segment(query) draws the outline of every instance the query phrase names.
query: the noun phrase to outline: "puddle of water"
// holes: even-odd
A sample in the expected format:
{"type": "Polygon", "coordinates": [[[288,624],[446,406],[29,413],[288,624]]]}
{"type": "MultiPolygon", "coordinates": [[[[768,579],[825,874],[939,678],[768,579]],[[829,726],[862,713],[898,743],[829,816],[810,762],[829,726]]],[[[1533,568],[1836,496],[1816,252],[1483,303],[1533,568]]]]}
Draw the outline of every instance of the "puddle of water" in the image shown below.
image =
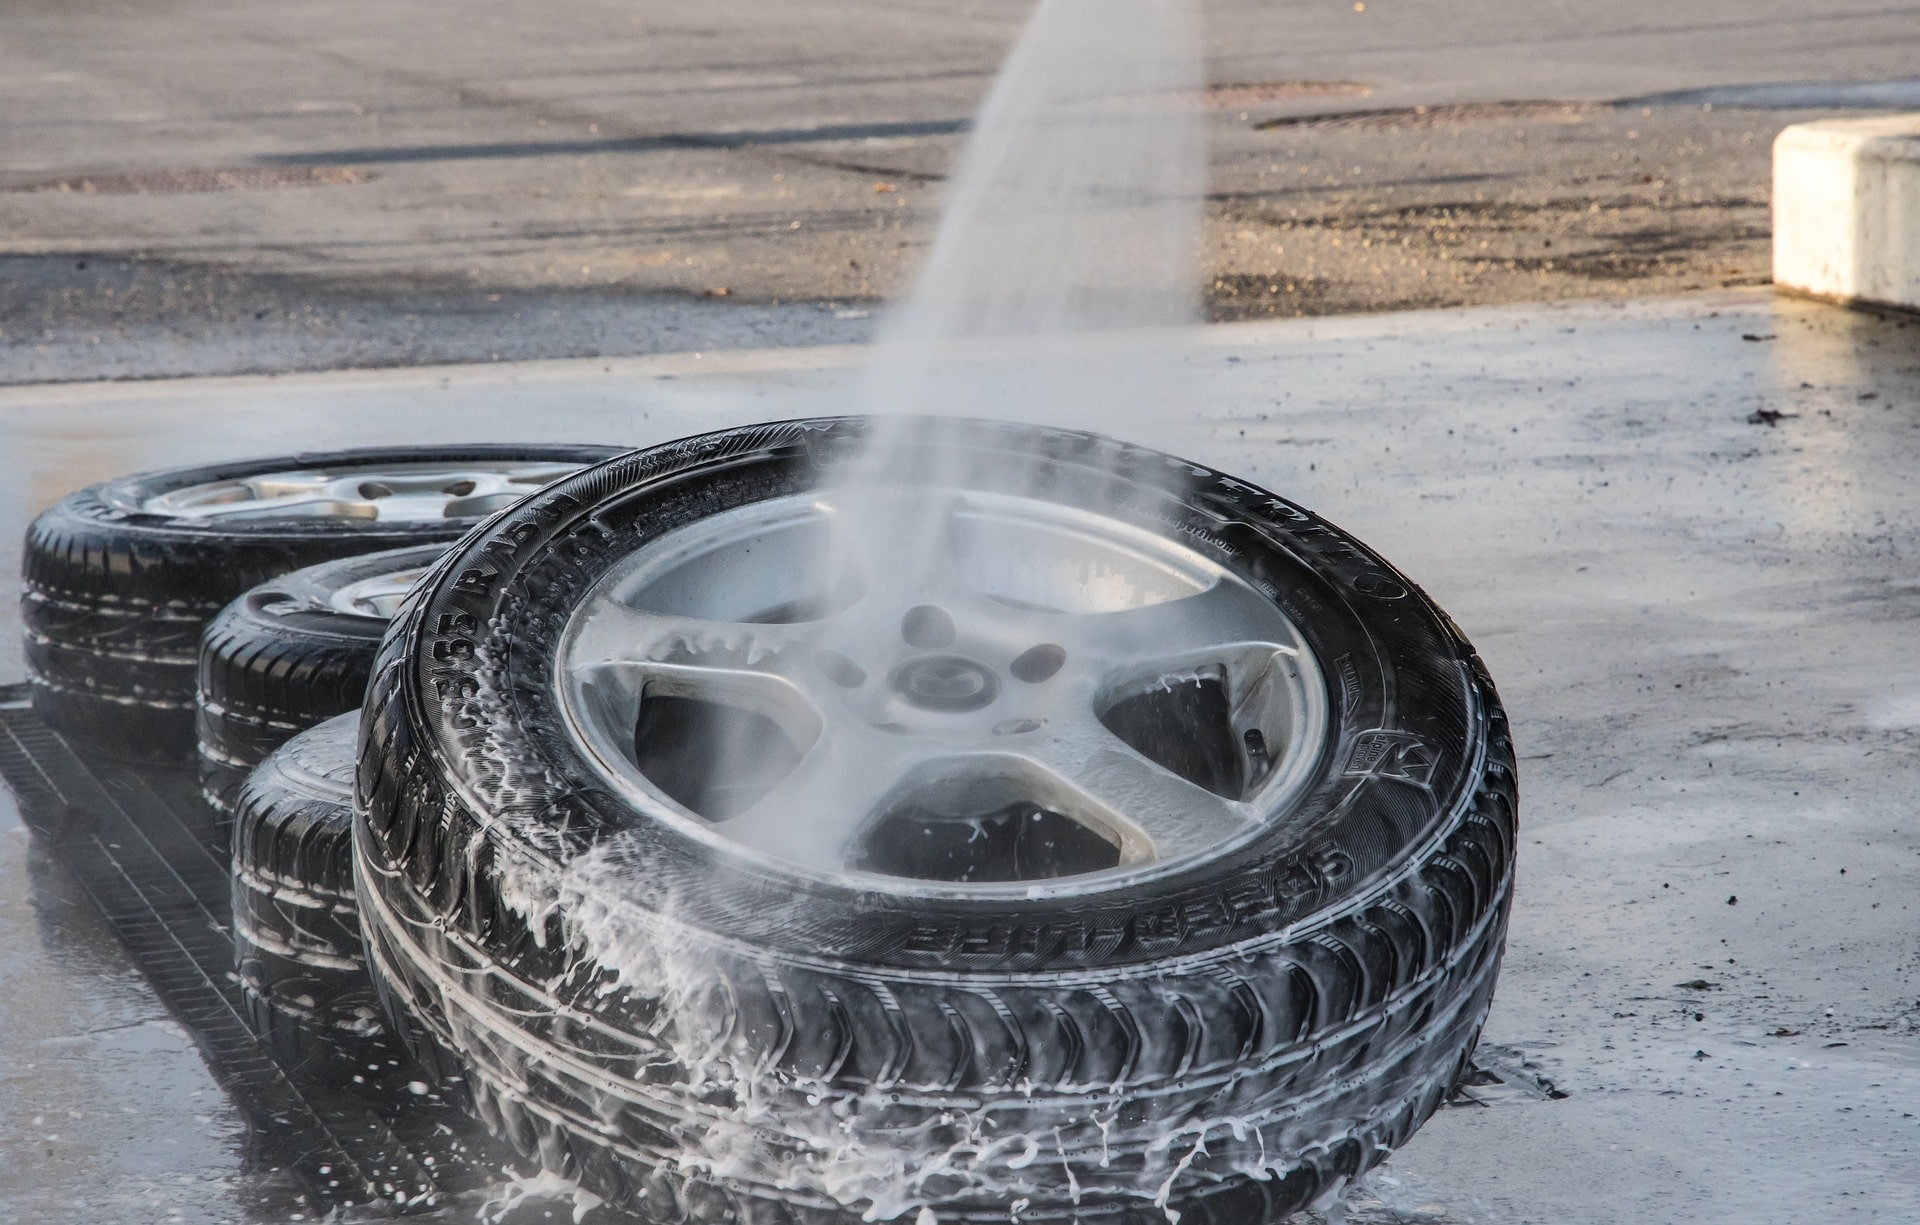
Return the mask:
{"type": "Polygon", "coordinates": [[[1621,100],[1620,106],[1734,108],[1780,110],[1801,109],[1907,109],[1920,107],[1920,76],[1877,81],[1785,81],[1671,91],[1621,100]]]}

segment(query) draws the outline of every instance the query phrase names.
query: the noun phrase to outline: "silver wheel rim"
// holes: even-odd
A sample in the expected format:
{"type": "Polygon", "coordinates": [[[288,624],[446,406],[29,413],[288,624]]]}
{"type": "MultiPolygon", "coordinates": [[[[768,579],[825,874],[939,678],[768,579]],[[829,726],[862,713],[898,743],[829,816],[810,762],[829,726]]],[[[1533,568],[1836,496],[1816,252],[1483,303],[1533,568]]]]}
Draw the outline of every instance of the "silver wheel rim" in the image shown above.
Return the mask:
{"type": "Polygon", "coordinates": [[[328,595],[327,604],[333,611],[346,615],[388,621],[396,615],[400,605],[431,567],[427,566],[413,566],[405,569],[366,578],[340,588],[328,595]]]}
{"type": "MultiPolygon", "coordinates": [[[[1175,541],[1101,515],[1035,500],[996,495],[875,489],[774,499],[708,518],[656,540],[614,565],[572,613],[558,647],[556,677],[565,723],[598,770],[633,803],[699,841],[775,869],[886,892],[965,897],[1065,896],[1139,883],[1242,845],[1286,820],[1311,778],[1329,720],[1322,674],[1302,636],[1277,606],[1223,567],[1175,541]],[[737,805],[704,814],[671,794],[641,757],[643,704],[664,699],[733,711],[760,734],[738,746],[748,761],[776,728],[792,759],[769,790],[760,778],[737,805]],[[1124,701],[1216,684],[1243,778],[1237,790],[1208,789],[1128,742],[1110,724],[1124,701]],[[889,865],[876,836],[1007,843],[1007,821],[1046,822],[1054,842],[1101,840],[1114,862],[1095,868],[979,881],[943,865],[937,879],[889,865]],[[908,516],[927,523],[939,562],[848,545],[849,523],[896,523],[908,516]]],[[[705,794],[727,796],[733,780],[717,779],[705,794]]]]}
{"type": "Polygon", "coordinates": [[[209,522],[226,522],[268,519],[340,518],[387,522],[426,522],[484,517],[580,469],[579,463],[527,462],[380,464],[363,468],[289,470],[203,483],[155,495],[140,502],[142,513],[209,522]]]}

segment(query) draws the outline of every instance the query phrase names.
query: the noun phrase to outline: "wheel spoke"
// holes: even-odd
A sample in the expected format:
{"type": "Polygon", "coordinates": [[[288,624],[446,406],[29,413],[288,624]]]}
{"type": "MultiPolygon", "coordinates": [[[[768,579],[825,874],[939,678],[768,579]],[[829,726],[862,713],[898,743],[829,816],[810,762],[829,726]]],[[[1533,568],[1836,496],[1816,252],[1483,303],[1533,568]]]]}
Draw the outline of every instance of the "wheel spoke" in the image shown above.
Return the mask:
{"type": "Polygon", "coordinates": [[[867,611],[876,616],[893,615],[914,604],[972,594],[958,581],[960,499],[954,496],[910,497],[891,491],[855,487],[836,494],[838,543],[865,575],[865,587],[875,605],[867,611]]]}
{"type": "Polygon", "coordinates": [[[455,505],[489,497],[520,497],[531,490],[506,488],[501,472],[485,470],[448,470],[412,473],[345,475],[337,477],[327,490],[339,504],[364,507],[370,516],[388,520],[427,521],[446,518],[455,505]]]}
{"type": "Polygon", "coordinates": [[[1030,759],[1041,772],[1037,801],[1081,822],[1107,830],[1120,841],[1123,864],[1164,861],[1207,849],[1242,833],[1258,816],[1253,806],[1221,797],[1157,765],[1099,727],[1073,735],[1056,737],[1033,750],[1030,759]]]}
{"type": "Polygon", "coordinates": [[[847,868],[867,829],[879,817],[886,801],[899,791],[912,764],[910,753],[892,752],[880,737],[849,734],[844,730],[823,734],[795,768],[750,809],[715,826],[723,835],[759,852],[823,871],[847,868]]]}
{"type": "Polygon", "coordinates": [[[1069,650],[1122,665],[1136,661],[1187,659],[1210,655],[1225,657],[1228,646],[1252,644],[1269,648],[1268,653],[1296,651],[1271,600],[1236,581],[1223,578],[1204,592],[1135,609],[1062,618],[1058,631],[1069,650]]]}
{"type": "Polygon", "coordinates": [[[479,492],[525,492],[550,485],[581,470],[581,465],[574,463],[534,464],[474,475],[483,478],[479,492]]]}
{"type": "Polygon", "coordinates": [[[435,492],[419,493],[408,492],[372,499],[358,497],[341,500],[349,504],[366,506],[376,518],[414,522],[447,518],[453,500],[444,494],[435,492]]]}

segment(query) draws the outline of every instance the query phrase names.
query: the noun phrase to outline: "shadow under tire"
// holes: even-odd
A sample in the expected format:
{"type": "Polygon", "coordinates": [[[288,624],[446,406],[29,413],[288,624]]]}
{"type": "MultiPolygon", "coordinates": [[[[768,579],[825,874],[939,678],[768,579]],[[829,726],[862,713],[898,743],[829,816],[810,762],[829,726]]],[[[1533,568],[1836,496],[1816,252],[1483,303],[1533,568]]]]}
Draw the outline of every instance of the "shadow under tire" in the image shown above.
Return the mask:
{"type": "Polygon", "coordinates": [[[719,847],[673,804],[626,789],[567,722],[559,670],[569,619],[619,560],[676,531],[774,499],[810,497],[868,437],[867,422],[840,418],[725,430],[627,456],[555,485],[464,541],[391,628],[367,696],[356,793],[354,864],[371,972],[418,1040],[458,1059],[480,1120],[523,1153],[649,1219],[835,1225],[933,1212],[939,1222],[1002,1222],[1017,1199],[1023,1221],[1277,1222],[1375,1164],[1425,1122],[1463,1071],[1492,998],[1512,899],[1517,783],[1506,719],[1485,668],[1450,619],[1368,547],[1305,509],[1221,473],[1091,434],[987,423],[947,423],[939,455],[977,491],[1100,512],[1190,549],[1283,609],[1317,661],[1327,718],[1284,819],[1157,875],[1073,896],[910,887],[787,870],[719,847]]]}
{"type": "Polygon", "coordinates": [[[118,478],[78,491],[36,517],[25,536],[21,617],[34,707],[51,727],[81,744],[138,760],[181,760],[193,755],[196,665],[201,633],[222,607],[258,582],[319,562],[397,547],[457,539],[500,505],[454,506],[444,519],[400,521],[319,513],[236,518],[195,514],[191,505],[157,509],[193,490],[289,471],[358,471],[410,466],[541,464],[584,466],[618,454],[618,448],[565,445],[471,445],[379,448],[297,454],[178,468],[118,478]]]}
{"type": "Polygon", "coordinates": [[[235,795],[255,766],[297,734],[333,717],[359,709],[379,646],[391,616],[395,582],[424,572],[447,553],[441,544],[357,556],[302,569],[258,585],[228,605],[205,628],[198,657],[196,735],[202,794],[221,819],[231,821],[235,795]]]}

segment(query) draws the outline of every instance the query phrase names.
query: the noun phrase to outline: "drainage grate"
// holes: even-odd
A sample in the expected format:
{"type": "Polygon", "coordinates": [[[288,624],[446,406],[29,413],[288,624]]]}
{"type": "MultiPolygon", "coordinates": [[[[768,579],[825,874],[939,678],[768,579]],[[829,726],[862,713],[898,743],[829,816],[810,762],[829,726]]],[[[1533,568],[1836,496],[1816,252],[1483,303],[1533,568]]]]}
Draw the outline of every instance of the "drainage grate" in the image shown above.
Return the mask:
{"type": "Polygon", "coordinates": [[[354,185],[376,178],[374,172],[350,167],[328,166],[167,169],[124,173],[66,177],[0,188],[9,192],[102,195],[176,194],[354,185]]]}
{"type": "Polygon", "coordinates": [[[29,826],[67,865],[165,1004],[194,1036],[216,1077],[249,1121],[266,1164],[290,1170],[323,1215],[337,1207],[382,1202],[391,1209],[421,1208],[479,1191],[497,1180],[511,1157],[446,1102],[406,1091],[414,1073],[397,1053],[382,1071],[368,1070],[366,1087],[358,1092],[317,1083],[279,1067],[246,1025],[239,989],[232,976],[228,869],[214,823],[189,769],[135,768],[80,755],[32,714],[24,685],[0,686],[0,773],[29,826]]]}
{"type": "Polygon", "coordinates": [[[1307,127],[1382,130],[1405,128],[1436,128],[1476,123],[1508,121],[1577,124],[1595,114],[1616,109],[1612,103],[1548,101],[1511,101],[1433,105],[1283,117],[1263,121],[1253,126],[1258,130],[1307,127]]]}

